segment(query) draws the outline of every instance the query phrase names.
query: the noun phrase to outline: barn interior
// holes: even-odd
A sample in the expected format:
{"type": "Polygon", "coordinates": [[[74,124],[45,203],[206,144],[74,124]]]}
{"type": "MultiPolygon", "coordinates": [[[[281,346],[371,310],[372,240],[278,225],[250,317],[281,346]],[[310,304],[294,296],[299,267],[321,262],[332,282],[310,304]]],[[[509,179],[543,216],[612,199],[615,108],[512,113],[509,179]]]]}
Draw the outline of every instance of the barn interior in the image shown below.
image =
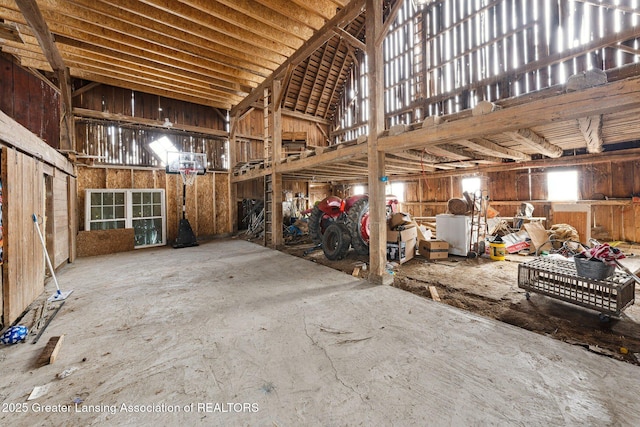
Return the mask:
{"type": "Polygon", "coordinates": [[[633,393],[640,378],[640,309],[636,307],[640,244],[640,0],[175,0],[0,0],[0,121],[2,365],[7,384],[0,386],[2,423],[98,424],[330,425],[373,424],[569,424],[632,425],[640,423],[640,406],[633,393]]]}

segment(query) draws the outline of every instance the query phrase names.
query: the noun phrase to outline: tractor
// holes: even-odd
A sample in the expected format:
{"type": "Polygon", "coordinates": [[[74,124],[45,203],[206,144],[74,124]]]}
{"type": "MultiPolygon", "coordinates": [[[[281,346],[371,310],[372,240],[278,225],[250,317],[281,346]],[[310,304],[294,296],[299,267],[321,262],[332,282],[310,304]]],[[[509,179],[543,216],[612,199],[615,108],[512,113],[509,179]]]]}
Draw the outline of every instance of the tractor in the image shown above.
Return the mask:
{"type": "MultiPolygon", "coordinates": [[[[316,245],[321,245],[325,256],[330,260],[338,260],[344,258],[351,245],[359,255],[367,255],[369,251],[369,203],[367,195],[357,195],[342,199],[336,196],[329,196],[318,203],[311,211],[309,222],[309,233],[312,240],[316,245]]],[[[386,203],[388,216],[398,210],[398,199],[394,196],[387,196],[386,203]]]]}

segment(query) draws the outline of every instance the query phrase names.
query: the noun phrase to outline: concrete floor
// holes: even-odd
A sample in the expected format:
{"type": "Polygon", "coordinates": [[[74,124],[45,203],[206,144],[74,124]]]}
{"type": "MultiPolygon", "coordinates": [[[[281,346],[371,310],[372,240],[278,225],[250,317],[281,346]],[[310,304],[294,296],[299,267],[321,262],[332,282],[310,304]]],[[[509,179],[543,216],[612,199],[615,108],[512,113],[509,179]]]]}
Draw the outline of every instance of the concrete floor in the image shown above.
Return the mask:
{"type": "Polygon", "coordinates": [[[0,347],[2,373],[0,425],[266,425],[270,426],[341,425],[640,425],[640,367],[600,356],[574,346],[422,298],[393,287],[374,286],[343,273],[241,240],[224,240],[184,249],[159,248],[78,260],[57,275],[62,290],[75,290],[38,343],[0,347]],[[37,369],[33,363],[51,336],[66,334],[57,362],[37,369]],[[34,387],[48,385],[48,392],[38,399],[26,401],[34,387]],[[78,369],[62,380],[55,376],[70,367],[78,369]]]}

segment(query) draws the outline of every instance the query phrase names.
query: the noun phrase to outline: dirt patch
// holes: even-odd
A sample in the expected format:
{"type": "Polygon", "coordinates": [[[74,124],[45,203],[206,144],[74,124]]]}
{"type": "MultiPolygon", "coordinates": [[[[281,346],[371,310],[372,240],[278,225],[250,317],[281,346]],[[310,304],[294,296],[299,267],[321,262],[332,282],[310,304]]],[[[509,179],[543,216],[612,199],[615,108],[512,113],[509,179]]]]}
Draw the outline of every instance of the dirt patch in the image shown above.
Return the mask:
{"type": "MultiPolygon", "coordinates": [[[[473,259],[451,256],[446,260],[432,262],[418,256],[404,264],[393,266],[394,278],[393,286],[426,298],[431,298],[428,286],[435,286],[442,303],[465,310],[576,345],[581,346],[590,351],[640,366],[640,307],[634,305],[626,309],[619,319],[612,318],[608,321],[603,321],[597,312],[541,295],[532,293],[529,300],[525,296],[526,292],[517,286],[518,265],[534,258],[515,255],[509,255],[506,261],[496,262],[481,257],[473,259]]],[[[284,247],[281,251],[351,274],[357,266],[368,263],[368,256],[359,256],[352,249],[343,260],[331,261],[325,258],[321,249],[314,250],[310,241],[300,240],[284,247]]],[[[636,285],[636,299],[640,299],[640,288],[636,285]]],[[[358,276],[364,278],[368,272],[361,270],[358,276]]]]}

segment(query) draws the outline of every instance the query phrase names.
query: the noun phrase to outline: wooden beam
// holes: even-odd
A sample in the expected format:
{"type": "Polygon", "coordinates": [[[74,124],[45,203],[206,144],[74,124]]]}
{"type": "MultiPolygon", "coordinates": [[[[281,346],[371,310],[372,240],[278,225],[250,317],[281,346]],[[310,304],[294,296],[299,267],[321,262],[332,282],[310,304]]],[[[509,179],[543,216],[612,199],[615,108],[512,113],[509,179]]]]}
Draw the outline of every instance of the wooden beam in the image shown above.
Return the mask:
{"type": "Polygon", "coordinates": [[[375,42],[376,46],[380,46],[384,39],[387,35],[398,13],[402,7],[404,3],[402,0],[396,0],[392,7],[392,8],[384,23],[383,27],[375,42]]]}
{"type": "Polygon", "coordinates": [[[34,34],[47,60],[56,74],[61,95],[60,110],[61,125],[60,130],[60,149],[66,151],[75,151],[75,129],[72,108],[70,73],[56,45],[52,34],[35,0],[23,0],[16,2],[19,8],[34,34]]]}
{"type": "Polygon", "coordinates": [[[43,162],[55,167],[68,174],[74,176],[74,169],[72,164],[61,154],[23,126],[0,110],[0,139],[10,146],[28,154],[38,159],[43,162]]]}
{"type": "MultiPolygon", "coordinates": [[[[307,114],[296,111],[284,110],[283,108],[282,114],[285,116],[307,121],[314,122],[326,125],[332,125],[331,121],[321,117],[314,116],[310,114],[307,114]]],[[[262,110],[265,107],[262,105],[257,103],[253,103],[250,108],[262,110]]],[[[236,111],[235,107],[232,111],[236,111]]],[[[242,111],[241,109],[237,111],[242,111]]]]}
{"type": "MultiPolygon", "coordinates": [[[[503,163],[499,165],[477,166],[472,169],[466,169],[463,171],[439,171],[429,174],[429,177],[438,178],[457,176],[462,174],[477,173],[492,173],[517,170],[534,169],[542,169],[558,167],[569,167],[581,165],[604,163],[611,163],[627,161],[640,161],[640,148],[630,149],[612,152],[605,152],[598,154],[587,154],[572,156],[567,156],[556,159],[548,159],[548,158],[518,163],[503,163]]],[[[411,177],[407,176],[406,179],[421,179],[416,176],[411,177]]]]}
{"type": "Polygon", "coordinates": [[[394,278],[386,272],[386,193],[383,178],[386,174],[384,153],[379,150],[379,137],[384,129],[384,61],[382,51],[376,43],[382,31],[383,19],[383,0],[366,0],[366,52],[368,60],[369,98],[369,132],[367,140],[369,207],[370,234],[369,249],[370,272],[368,277],[369,281],[375,284],[391,284],[394,278]]]}
{"type": "Polygon", "coordinates": [[[472,150],[489,156],[493,156],[520,161],[526,161],[531,160],[531,156],[527,154],[518,151],[503,147],[485,138],[476,138],[472,140],[460,140],[455,142],[456,144],[464,146],[472,150]]]}
{"type": "Polygon", "coordinates": [[[280,164],[282,160],[282,117],[281,113],[282,109],[277,105],[276,101],[280,96],[282,89],[281,80],[272,80],[271,101],[269,111],[270,115],[272,151],[272,188],[273,192],[271,196],[271,225],[272,247],[277,248],[283,245],[284,241],[283,235],[282,182],[282,177],[279,171],[280,164]]]}
{"type": "Polygon", "coordinates": [[[155,120],[138,117],[127,116],[122,114],[116,114],[80,108],[74,108],[73,113],[78,117],[106,120],[132,124],[162,128],[170,130],[180,130],[219,137],[228,138],[229,136],[229,132],[221,130],[174,123],[172,127],[168,128],[164,126],[164,122],[162,121],[155,120]]]}
{"type": "Polygon", "coordinates": [[[578,126],[585,139],[588,154],[589,153],[599,153],[603,151],[602,126],[602,115],[596,115],[577,119],[578,126]]]}
{"type": "Polygon", "coordinates": [[[51,337],[46,345],[43,349],[36,362],[36,366],[40,367],[52,364],[56,361],[59,352],[63,343],[65,335],[64,334],[59,336],[51,337]]]}
{"type": "Polygon", "coordinates": [[[365,0],[352,0],[339,12],[308,40],[305,44],[292,55],[244,99],[232,109],[232,115],[237,110],[241,111],[247,108],[263,96],[264,89],[270,85],[272,80],[281,75],[291,63],[296,64],[304,60],[335,35],[331,30],[335,27],[341,28],[361,14],[364,6],[365,0]]]}
{"type": "Polygon", "coordinates": [[[365,51],[366,47],[365,43],[362,42],[343,29],[337,27],[332,29],[334,33],[343,39],[349,44],[355,48],[365,51]]]}
{"type": "Polygon", "coordinates": [[[409,149],[419,149],[445,143],[455,143],[455,141],[529,128],[547,123],[574,120],[582,117],[626,111],[640,107],[640,77],[636,76],[624,80],[608,83],[604,85],[573,92],[560,94],[499,110],[483,116],[466,117],[415,130],[396,136],[381,137],[378,149],[388,152],[403,151],[409,149]]]}
{"type": "Polygon", "coordinates": [[[93,89],[102,85],[102,83],[96,82],[91,82],[87,84],[72,92],[72,97],[76,97],[85,93],[93,89]]]}
{"type": "Polygon", "coordinates": [[[519,129],[515,132],[505,132],[512,140],[526,146],[531,149],[548,157],[555,158],[561,157],[563,152],[562,148],[548,142],[542,137],[529,129],[519,129]]]}
{"type": "Polygon", "coordinates": [[[7,24],[3,22],[0,22],[0,39],[12,41],[18,43],[24,43],[20,36],[19,32],[14,25],[7,24]]]}

